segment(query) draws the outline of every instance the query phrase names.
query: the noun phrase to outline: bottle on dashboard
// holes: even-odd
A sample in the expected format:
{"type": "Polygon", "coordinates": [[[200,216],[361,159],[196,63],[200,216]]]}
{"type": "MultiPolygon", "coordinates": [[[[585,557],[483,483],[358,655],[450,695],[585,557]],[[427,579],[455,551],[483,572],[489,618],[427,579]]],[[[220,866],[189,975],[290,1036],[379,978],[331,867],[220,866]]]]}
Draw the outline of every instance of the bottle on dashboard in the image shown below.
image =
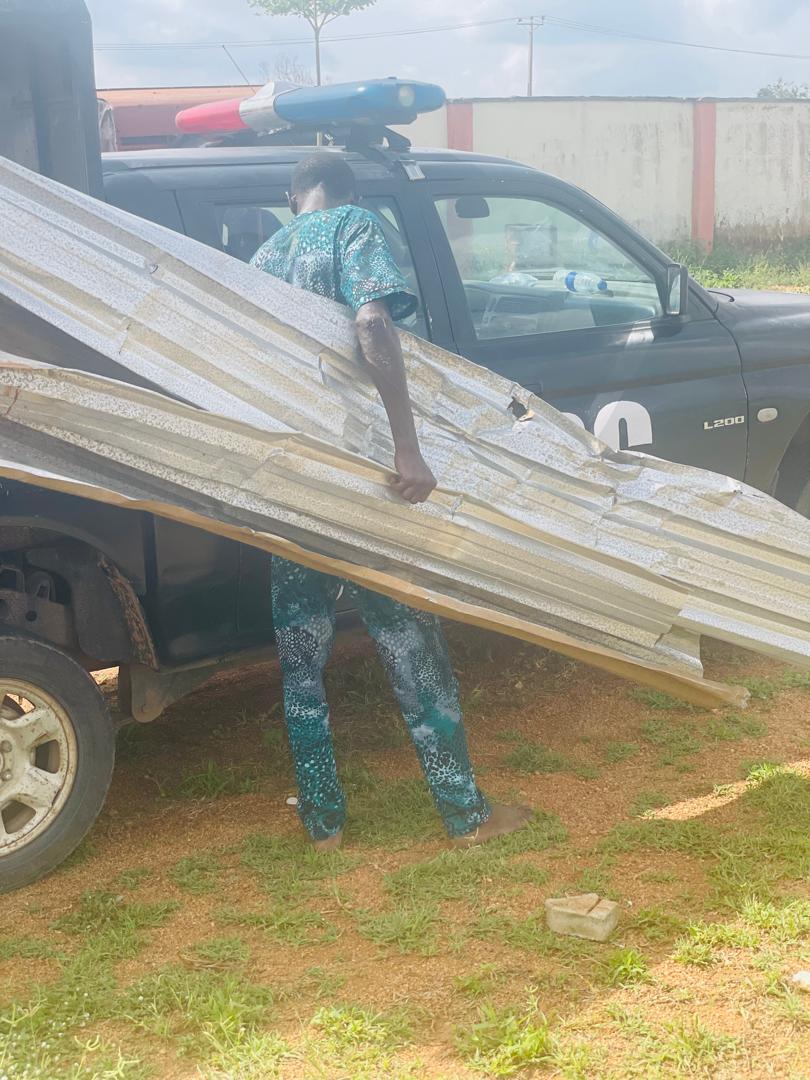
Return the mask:
{"type": "Polygon", "coordinates": [[[597,274],[592,273],[561,269],[554,274],[553,280],[555,284],[563,285],[569,291],[579,293],[594,293],[607,291],[608,287],[606,280],[597,274]]]}

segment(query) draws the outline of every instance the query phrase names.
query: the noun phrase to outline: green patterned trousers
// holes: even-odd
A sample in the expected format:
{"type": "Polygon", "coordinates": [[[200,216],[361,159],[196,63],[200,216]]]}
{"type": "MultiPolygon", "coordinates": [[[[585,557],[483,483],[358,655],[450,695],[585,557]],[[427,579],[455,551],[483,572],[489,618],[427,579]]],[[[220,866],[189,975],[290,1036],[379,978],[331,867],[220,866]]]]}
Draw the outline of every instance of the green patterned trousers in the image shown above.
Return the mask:
{"type": "Polygon", "coordinates": [[[451,837],[471,832],[489,817],[490,805],[477,786],[469,760],[465,733],[458,698],[458,686],[450,664],[446,642],[438,619],[356,585],[274,556],[272,560],[272,595],[274,624],[283,680],[285,714],[298,785],[298,812],[312,839],[325,839],[342,829],[346,818],[346,798],[337,775],[323,677],[333,644],[335,631],[335,604],[341,585],[355,604],[375,644],[397,698],[435,804],[451,837]]]}

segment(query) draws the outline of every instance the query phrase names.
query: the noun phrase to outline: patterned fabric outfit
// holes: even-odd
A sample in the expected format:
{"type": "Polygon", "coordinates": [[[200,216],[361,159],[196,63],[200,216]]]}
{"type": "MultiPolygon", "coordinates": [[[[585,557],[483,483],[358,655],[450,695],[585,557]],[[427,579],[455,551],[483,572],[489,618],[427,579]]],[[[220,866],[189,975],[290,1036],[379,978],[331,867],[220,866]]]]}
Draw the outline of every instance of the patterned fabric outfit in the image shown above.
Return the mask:
{"type": "MultiPolygon", "coordinates": [[[[334,643],[335,603],[341,587],[355,604],[373,640],[394,689],[437,808],[451,837],[471,832],[488,818],[491,808],[477,786],[469,760],[456,683],[439,620],[358,586],[274,556],[272,560],[272,597],[275,629],[283,677],[285,714],[296,771],[299,815],[313,839],[325,839],[342,829],[346,815],[346,799],[336,772],[323,675],[334,643]]],[[[416,308],[416,301],[394,261],[376,216],[354,205],[298,215],[259,249],[251,264],[297,286],[324,295],[357,310],[365,303],[385,298],[394,319],[404,318],[416,308]]]]}

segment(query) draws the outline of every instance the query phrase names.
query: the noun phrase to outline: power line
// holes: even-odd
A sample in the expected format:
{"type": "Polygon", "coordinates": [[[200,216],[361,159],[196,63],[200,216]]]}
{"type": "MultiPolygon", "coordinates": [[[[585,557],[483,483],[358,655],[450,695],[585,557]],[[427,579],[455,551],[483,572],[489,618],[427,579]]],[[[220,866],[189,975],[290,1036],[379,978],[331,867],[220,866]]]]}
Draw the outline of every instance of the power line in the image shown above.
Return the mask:
{"type": "MultiPolygon", "coordinates": [[[[810,54],[805,54],[749,49],[639,34],[547,15],[536,15],[523,18],[505,17],[487,20],[395,30],[331,36],[323,39],[324,43],[333,43],[372,40],[457,31],[509,23],[519,25],[549,25],[568,30],[668,46],[742,55],[781,59],[810,61],[810,54]]],[[[93,46],[97,52],[116,51],[137,51],[186,49],[190,50],[274,47],[302,46],[311,44],[311,37],[297,39],[209,42],[174,42],[100,43],[93,46]]]]}
{"type": "MultiPolygon", "coordinates": [[[[305,45],[311,44],[311,37],[295,39],[212,42],[154,42],[132,43],[100,43],[93,46],[96,51],[116,51],[162,49],[219,49],[225,46],[232,48],[244,48],[278,46],[305,45]]],[[[324,42],[356,41],[382,38],[408,36],[454,31],[506,23],[516,23],[516,17],[503,17],[495,19],[446,25],[335,36],[324,38],[324,42]]]]}
{"type": "Polygon", "coordinates": [[[546,21],[561,28],[596,34],[671,46],[744,55],[785,59],[810,60],[810,54],[784,53],[684,41],[632,33],[575,21],[547,15],[546,21]]]}

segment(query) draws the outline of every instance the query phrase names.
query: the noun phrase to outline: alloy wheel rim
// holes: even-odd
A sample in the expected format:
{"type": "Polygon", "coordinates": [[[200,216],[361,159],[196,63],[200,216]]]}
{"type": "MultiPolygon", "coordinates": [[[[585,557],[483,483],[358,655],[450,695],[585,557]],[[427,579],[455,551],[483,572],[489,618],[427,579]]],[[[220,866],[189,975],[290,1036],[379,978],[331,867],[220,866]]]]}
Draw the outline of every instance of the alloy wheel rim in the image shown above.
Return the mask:
{"type": "Polygon", "coordinates": [[[0,858],[9,855],[30,843],[52,824],[61,811],[74,785],[77,762],[77,748],[74,727],[65,708],[44,690],[21,680],[2,679],[0,683],[0,858]]]}

